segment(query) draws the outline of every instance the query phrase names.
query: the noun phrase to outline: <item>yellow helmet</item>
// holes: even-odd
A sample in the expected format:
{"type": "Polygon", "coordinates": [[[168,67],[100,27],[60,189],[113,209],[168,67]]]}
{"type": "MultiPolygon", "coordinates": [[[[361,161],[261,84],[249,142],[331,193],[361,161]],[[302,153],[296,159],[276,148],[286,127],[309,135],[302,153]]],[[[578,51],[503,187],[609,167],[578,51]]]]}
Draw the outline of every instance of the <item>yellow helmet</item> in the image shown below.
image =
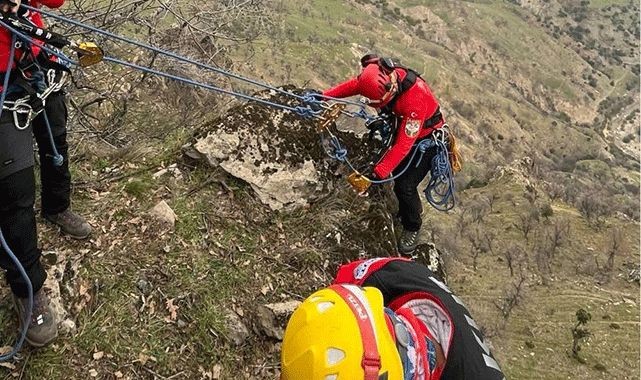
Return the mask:
{"type": "Polygon", "coordinates": [[[354,285],[333,285],[311,295],[298,307],[289,320],[282,345],[281,360],[281,380],[395,380],[403,378],[403,370],[400,357],[393,337],[387,325],[382,294],[378,289],[371,287],[362,288],[354,285]]]}

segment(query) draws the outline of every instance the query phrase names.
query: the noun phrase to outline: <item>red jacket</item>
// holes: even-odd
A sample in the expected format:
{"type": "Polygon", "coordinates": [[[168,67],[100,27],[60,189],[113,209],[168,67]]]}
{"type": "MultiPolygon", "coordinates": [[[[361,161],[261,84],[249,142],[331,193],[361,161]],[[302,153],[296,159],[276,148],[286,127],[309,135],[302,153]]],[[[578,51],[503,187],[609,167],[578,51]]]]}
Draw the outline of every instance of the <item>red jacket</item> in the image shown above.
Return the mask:
{"type": "MultiPolygon", "coordinates": [[[[405,157],[410,153],[415,141],[423,138],[430,134],[433,130],[442,127],[444,121],[429,129],[423,128],[423,123],[433,115],[440,105],[423,79],[417,78],[416,83],[409,89],[397,97],[392,111],[400,119],[400,124],[397,129],[394,143],[386,152],[374,168],[374,174],[379,178],[383,179],[389,177],[405,157]]],[[[323,95],[340,98],[356,95],[358,79],[357,76],[324,92],[323,95]]],[[[400,83],[405,78],[406,70],[396,67],[400,83]]]]}
{"type": "MultiPolygon", "coordinates": [[[[12,38],[11,33],[7,29],[0,27],[0,72],[5,72],[7,69],[10,51],[10,43],[12,38]]],[[[51,8],[58,8],[62,6],[65,0],[40,0],[38,1],[24,1],[25,4],[28,4],[39,9],[41,5],[51,8]]],[[[42,28],[44,27],[44,23],[40,14],[28,11],[25,17],[37,26],[42,28]]],[[[40,48],[36,46],[32,46],[32,51],[35,57],[39,54],[40,48]]],[[[22,51],[17,50],[14,62],[22,57],[23,53],[22,51]]]]}
{"type": "Polygon", "coordinates": [[[425,266],[406,259],[394,258],[374,258],[350,263],[340,266],[334,284],[351,284],[378,288],[383,295],[386,308],[391,309],[406,327],[413,341],[417,343],[413,350],[408,351],[407,358],[410,364],[404,367],[406,375],[413,374],[412,380],[504,380],[505,378],[498,364],[484,341],[482,333],[461,299],[458,297],[425,266]],[[429,345],[438,342],[445,357],[445,364],[437,365],[436,355],[429,345]]]}

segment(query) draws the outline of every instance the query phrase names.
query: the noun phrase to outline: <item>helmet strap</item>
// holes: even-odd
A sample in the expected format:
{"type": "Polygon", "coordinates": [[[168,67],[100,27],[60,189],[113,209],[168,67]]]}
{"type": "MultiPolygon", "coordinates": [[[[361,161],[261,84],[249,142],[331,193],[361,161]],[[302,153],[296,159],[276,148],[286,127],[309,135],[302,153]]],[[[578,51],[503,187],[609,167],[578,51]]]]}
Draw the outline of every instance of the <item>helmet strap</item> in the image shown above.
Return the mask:
{"type": "Polygon", "coordinates": [[[378,380],[381,367],[381,359],[378,350],[376,337],[374,327],[374,321],[368,310],[368,308],[365,304],[366,300],[362,300],[355,292],[351,290],[349,285],[340,285],[336,284],[329,287],[339,295],[344,300],[351,310],[356,318],[360,333],[364,351],[361,365],[365,374],[364,380],[378,380]]]}

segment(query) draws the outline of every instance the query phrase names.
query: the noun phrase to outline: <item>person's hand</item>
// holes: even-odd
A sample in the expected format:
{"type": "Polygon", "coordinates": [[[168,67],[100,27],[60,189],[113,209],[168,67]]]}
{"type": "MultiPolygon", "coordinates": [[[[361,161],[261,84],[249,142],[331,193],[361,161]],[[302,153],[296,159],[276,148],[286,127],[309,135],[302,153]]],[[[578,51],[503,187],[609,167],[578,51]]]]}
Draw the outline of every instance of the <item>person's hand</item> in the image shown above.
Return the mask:
{"type": "Polygon", "coordinates": [[[2,2],[0,5],[0,10],[4,13],[17,13],[19,9],[20,3],[21,5],[21,0],[2,0],[2,2]]]}

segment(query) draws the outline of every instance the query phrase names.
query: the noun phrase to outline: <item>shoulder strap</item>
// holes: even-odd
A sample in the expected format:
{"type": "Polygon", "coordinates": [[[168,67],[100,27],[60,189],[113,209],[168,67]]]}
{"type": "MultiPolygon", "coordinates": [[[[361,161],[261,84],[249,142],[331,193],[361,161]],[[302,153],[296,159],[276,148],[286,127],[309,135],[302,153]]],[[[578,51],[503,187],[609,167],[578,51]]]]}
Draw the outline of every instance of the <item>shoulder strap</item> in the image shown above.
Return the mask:
{"type": "Polygon", "coordinates": [[[420,76],[417,72],[412,69],[400,66],[396,67],[406,70],[406,75],[399,85],[399,91],[394,97],[382,110],[385,113],[391,114],[396,102],[401,95],[412,87],[413,87],[416,82],[420,76]]]}

